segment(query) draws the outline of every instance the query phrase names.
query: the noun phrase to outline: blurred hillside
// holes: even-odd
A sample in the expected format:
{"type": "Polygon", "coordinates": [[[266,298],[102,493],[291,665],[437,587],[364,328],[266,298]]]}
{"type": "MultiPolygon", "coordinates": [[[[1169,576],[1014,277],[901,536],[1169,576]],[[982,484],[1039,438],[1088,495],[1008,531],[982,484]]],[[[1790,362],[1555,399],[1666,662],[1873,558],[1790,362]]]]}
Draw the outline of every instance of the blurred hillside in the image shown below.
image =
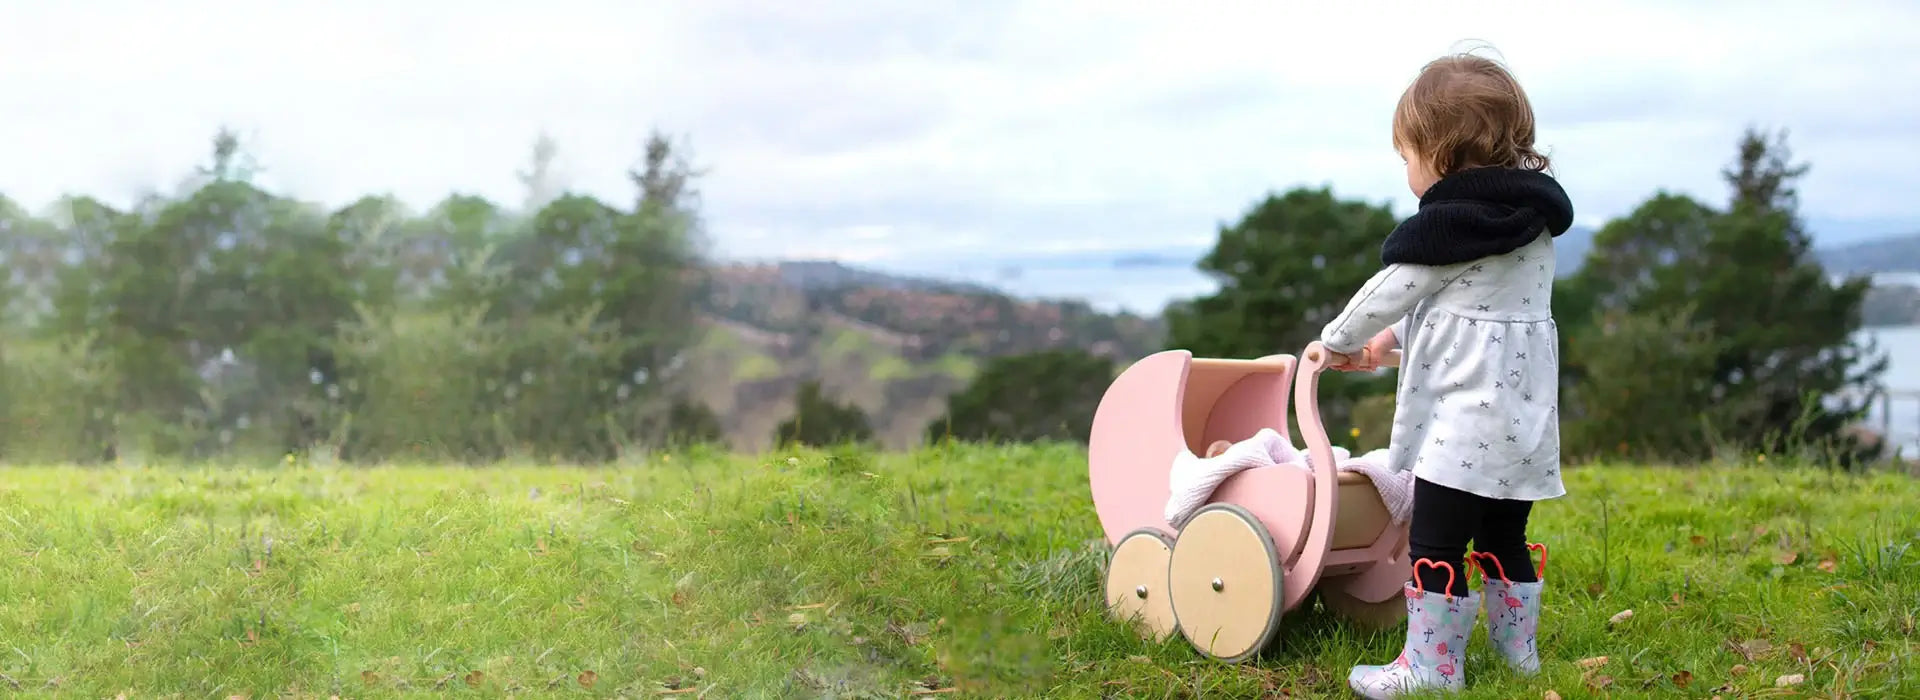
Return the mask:
{"type": "Polygon", "coordinates": [[[1160,349],[1165,327],[1159,318],[1103,313],[1082,302],[1018,299],[978,285],[893,275],[821,261],[715,267],[699,314],[706,331],[689,356],[690,395],[718,415],[730,443],[747,450],[770,447],[774,426],[791,415],[793,398],[801,382],[817,380],[828,395],[863,409],[886,445],[902,447],[917,444],[926,425],[945,410],[947,396],[965,388],[985,360],[1052,349],[1080,349],[1124,364],[1160,349]]]}
{"type": "Polygon", "coordinates": [[[1920,272],[1920,231],[1912,234],[1876,238],[1862,242],[1828,248],[1818,251],[1817,255],[1821,262],[1828,270],[1837,274],[1907,272],[1920,272]]]}
{"type": "Polygon", "coordinates": [[[1864,326],[1873,327],[1896,327],[1920,324],[1920,232],[1906,235],[1886,237],[1820,251],[1818,257],[1829,272],[1836,275],[1866,274],[1875,276],[1875,284],[1866,299],[1862,310],[1864,326]]]}

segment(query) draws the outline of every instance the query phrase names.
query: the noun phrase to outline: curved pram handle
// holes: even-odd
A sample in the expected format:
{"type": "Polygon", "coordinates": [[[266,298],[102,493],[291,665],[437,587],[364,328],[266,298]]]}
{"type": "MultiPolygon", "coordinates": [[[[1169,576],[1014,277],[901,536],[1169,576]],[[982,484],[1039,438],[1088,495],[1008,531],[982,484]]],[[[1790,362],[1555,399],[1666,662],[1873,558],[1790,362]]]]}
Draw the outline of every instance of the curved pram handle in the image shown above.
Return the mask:
{"type": "MultiPolygon", "coordinates": [[[[1333,529],[1337,520],[1339,477],[1332,446],[1319,411],[1318,392],[1319,375],[1327,368],[1329,353],[1319,341],[1308,344],[1299,357],[1292,396],[1299,433],[1308,447],[1314,479],[1312,518],[1301,552],[1289,575],[1307,577],[1303,588],[1310,589],[1318,583],[1324,562],[1331,550],[1333,529]]],[[[1402,359],[1401,351],[1395,350],[1378,359],[1380,366],[1398,366],[1402,359]]]]}
{"type": "MultiPolygon", "coordinates": [[[[1402,351],[1397,349],[1388,351],[1383,358],[1371,358],[1369,349],[1363,347],[1357,359],[1375,361],[1371,368],[1390,367],[1398,367],[1402,360],[1402,351]]],[[[1309,350],[1318,345],[1317,341],[1309,346],[1309,350]]]]}

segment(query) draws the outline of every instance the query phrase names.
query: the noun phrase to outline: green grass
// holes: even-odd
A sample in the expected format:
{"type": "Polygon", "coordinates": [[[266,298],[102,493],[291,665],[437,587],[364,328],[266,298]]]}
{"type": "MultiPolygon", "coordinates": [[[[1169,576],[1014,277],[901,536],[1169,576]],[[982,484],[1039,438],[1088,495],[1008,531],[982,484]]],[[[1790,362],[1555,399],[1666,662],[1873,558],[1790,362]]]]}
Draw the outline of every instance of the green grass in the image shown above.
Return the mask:
{"type": "MultiPolygon", "coordinates": [[[[0,694],[367,697],[418,694],[728,697],[892,697],[956,687],[967,697],[1252,697],[1274,690],[1338,697],[1349,664],[1390,660],[1400,642],[1397,631],[1370,633],[1314,610],[1289,616],[1269,658],[1234,667],[1208,661],[1181,640],[1145,643],[1101,614],[1102,561],[1081,451],[1065,447],[935,449],[908,455],[802,453],[751,458],[661,456],[646,464],[604,469],[515,467],[5,469],[0,485],[0,694]]],[[[1477,639],[1467,666],[1469,697],[1585,697],[1604,682],[1618,695],[1751,695],[1771,689],[1781,675],[1805,674],[1797,693],[1920,697],[1920,675],[1906,659],[1918,651],[1920,483],[1898,476],[1854,478],[1817,471],[1751,467],[1706,469],[1592,468],[1569,470],[1570,497],[1538,508],[1532,538],[1551,544],[1542,678],[1524,681],[1497,670],[1477,639]],[[1603,655],[1610,660],[1588,673],[1576,661],[1603,655]]]]}
{"type": "Polygon", "coordinates": [[[876,358],[869,373],[872,380],[879,382],[889,382],[912,377],[915,373],[915,368],[913,364],[896,354],[888,354],[876,358]]]}
{"type": "Polygon", "coordinates": [[[781,372],[781,366],[778,360],[768,355],[761,353],[753,353],[746,355],[739,360],[733,372],[732,379],[736,382],[748,382],[759,381],[780,376],[781,372]]]}
{"type": "Polygon", "coordinates": [[[833,364],[847,362],[877,353],[881,351],[869,334],[852,328],[839,328],[828,332],[827,341],[821,346],[821,364],[833,364]]]}
{"type": "Polygon", "coordinates": [[[958,381],[965,383],[973,380],[979,373],[981,368],[979,362],[973,358],[959,353],[948,353],[934,360],[934,371],[944,373],[958,381]]]}

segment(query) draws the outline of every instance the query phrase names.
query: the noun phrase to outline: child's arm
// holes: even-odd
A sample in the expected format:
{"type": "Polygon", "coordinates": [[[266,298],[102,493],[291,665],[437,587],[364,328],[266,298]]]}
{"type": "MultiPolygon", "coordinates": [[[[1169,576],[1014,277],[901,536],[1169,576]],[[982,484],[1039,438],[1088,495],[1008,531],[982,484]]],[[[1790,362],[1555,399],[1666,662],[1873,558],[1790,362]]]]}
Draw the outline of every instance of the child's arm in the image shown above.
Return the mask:
{"type": "MultiPolygon", "coordinates": [[[[1393,335],[1393,325],[1402,319],[1420,301],[1443,287],[1443,268],[1408,264],[1388,265],[1371,278],[1348,303],[1343,312],[1325,327],[1321,334],[1321,342],[1329,351],[1343,355],[1351,355],[1379,340],[1382,333],[1393,335]]],[[[1396,336],[1392,343],[1398,345],[1396,336]]]]}

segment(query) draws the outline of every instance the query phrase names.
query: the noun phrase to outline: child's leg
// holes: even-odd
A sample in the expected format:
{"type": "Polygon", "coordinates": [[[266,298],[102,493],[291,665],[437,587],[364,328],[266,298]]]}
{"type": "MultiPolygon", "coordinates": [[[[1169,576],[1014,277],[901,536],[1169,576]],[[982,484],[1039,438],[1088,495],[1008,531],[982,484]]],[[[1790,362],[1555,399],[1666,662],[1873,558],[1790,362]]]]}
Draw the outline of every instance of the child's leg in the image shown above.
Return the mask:
{"type": "Polygon", "coordinates": [[[1527,545],[1526,528],[1532,505],[1532,501],[1489,499],[1483,512],[1481,521],[1473,536],[1473,545],[1475,550],[1495,558],[1500,565],[1487,572],[1491,577],[1503,573],[1509,581],[1520,583],[1529,583],[1539,580],[1527,545]]]}
{"type": "Polygon", "coordinates": [[[1424,590],[1446,593],[1455,596],[1464,596],[1468,590],[1464,562],[1467,548],[1486,516],[1485,506],[1490,499],[1416,478],[1414,499],[1409,536],[1409,558],[1416,562],[1424,558],[1436,563],[1446,563],[1450,568],[1421,566],[1416,569],[1416,578],[1424,590]]]}
{"type": "Polygon", "coordinates": [[[1499,500],[1490,503],[1475,537],[1476,558],[1486,575],[1482,591],[1487,623],[1488,640],[1504,660],[1516,671],[1524,675],[1536,674],[1540,667],[1537,640],[1544,583],[1536,570],[1527,546],[1525,529],[1532,502],[1499,500]]]}
{"type": "Polygon", "coordinates": [[[1404,694],[1434,690],[1458,691],[1464,685],[1465,650],[1480,609],[1478,598],[1468,595],[1465,554],[1469,539],[1482,522],[1484,498],[1416,478],[1409,546],[1416,582],[1405,586],[1408,616],[1404,642],[1398,657],[1392,663],[1354,666],[1349,672],[1348,687],[1363,697],[1378,699],[1398,697],[1404,694]]]}

